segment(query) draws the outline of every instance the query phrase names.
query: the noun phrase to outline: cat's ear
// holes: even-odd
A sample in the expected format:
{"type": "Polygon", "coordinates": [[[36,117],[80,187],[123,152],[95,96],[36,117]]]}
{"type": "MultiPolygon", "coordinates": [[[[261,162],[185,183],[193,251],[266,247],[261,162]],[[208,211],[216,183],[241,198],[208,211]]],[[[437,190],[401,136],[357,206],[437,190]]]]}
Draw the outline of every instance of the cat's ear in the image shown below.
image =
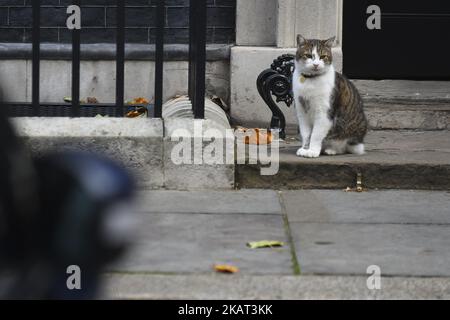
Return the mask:
{"type": "Polygon", "coordinates": [[[300,47],[304,45],[307,42],[306,37],[305,39],[302,35],[298,34],[297,37],[297,46],[300,47]]]}
{"type": "Polygon", "coordinates": [[[331,46],[332,48],[335,42],[336,38],[335,36],[331,38],[324,41],[324,44],[329,47],[331,48],[331,46]]]}

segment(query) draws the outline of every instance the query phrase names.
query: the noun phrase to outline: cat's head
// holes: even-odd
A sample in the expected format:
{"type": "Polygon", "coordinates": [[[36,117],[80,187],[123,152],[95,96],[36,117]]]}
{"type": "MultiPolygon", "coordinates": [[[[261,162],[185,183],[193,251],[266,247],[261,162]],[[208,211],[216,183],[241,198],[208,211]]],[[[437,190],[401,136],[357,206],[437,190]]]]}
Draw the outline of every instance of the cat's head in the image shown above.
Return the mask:
{"type": "Polygon", "coordinates": [[[301,35],[297,35],[297,44],[296,63],[303,73],[313,75],[319,75],[325,73],[332,66],[333,60],[332,49],[335,39],[335,37],[326,40],[308,39],[305,38],[301,35]]]}

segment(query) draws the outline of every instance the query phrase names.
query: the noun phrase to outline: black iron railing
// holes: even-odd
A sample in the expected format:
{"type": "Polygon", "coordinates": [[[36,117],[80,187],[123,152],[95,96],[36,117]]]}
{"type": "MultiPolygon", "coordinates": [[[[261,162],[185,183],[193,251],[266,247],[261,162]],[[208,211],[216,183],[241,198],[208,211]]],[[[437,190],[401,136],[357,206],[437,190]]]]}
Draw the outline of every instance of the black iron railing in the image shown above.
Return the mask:
{"type": "Polygon", "coordinates": [[[270,67],[262,72],[257,79],[257,88],[260,95],[272,112],[272,116],[270,125],[270,129],[278,131],[280,138],[284,139],[286,136],[286,122],[285,117],[281,109],[279,108],[278,103],[283,102],[289,107],[293,104],[292,81],[292,76],[295,67],[294,62],[295,56],[290,54],[284,54],[275,59],[270,67]],[[276,100],[272,99],[276,96],[276,100]]]}
{"type": "MultiPolygon", "coordinates": [[[[125,75],[125,37],[126,17],[125,0],[117,0],[116,71],[116,91],[115,104],[88,104],[80,103],[80,87],[81,33],[79,29],[72,29],[72,82],[71,103],[46,103],[40,101],[40,65],[41,55],[40,51],[41,37],[40,27],[41,13],[40,1],[34,0],[32,4],[33,27],[32,38],[32,103],[6,103],[10,116],[57,116],[80,117],[90,117],[98,115],[106,115],[116,117],[122,117],[129,108],[137,108],[124,105],[125,75]]],[[[194,116],[198,119],[204,118],[204,112],[206,49],[206,0],[190,0],[189,78],[189,96],[192,102],[194,116]]],[[[155,76],[154,101],[153,108],[146,107],[153,111],[148,115],[158,118],[162,118],[163,94],[164,40],[165,18],[165,0],[157,0],[155,13],[156,29],[155,58],[155,76]]],[[[73,0],[71,4],[81,6],[82,0],[73,0]]]]}
{"type": "Polygon", "coordinates": [[[32,106],[32,114],[37,117],[39,112],[40,90],[40,40],[41,36],[40,31],[40,18],[41,14],[39,1],[34,1],[32,5],[33,23],[32,40],[33,38],[32,49],[32,106]]]}
{"type": "Polygon", "coordinates": [[[206,19],[206,0],[191,0],[190,11],[190,23],[189,68],[189,94],[192,104],[195,118],[204,118],[204,109],[205,89],[205,85],[198,85],[199,83],[204,84],[205,80],[206,43],[206,30],[207,26],[206,19]]]}

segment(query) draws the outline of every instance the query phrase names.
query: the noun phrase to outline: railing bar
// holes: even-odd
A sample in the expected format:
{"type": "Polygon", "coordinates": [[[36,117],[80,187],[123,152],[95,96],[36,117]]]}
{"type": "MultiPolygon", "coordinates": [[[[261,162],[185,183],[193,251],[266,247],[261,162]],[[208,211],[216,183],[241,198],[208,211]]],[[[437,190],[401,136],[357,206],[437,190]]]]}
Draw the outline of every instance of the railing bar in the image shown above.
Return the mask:
{"type": "Polygon", "coordinates": [[[206,0],[195,0],[196,4],[195,25],[195,41],[194,45],[195,49],[194,61],[195,75],[195,88],[193,106],[195,119],[204,119],[205,113],[205,85],[206,55],[206,47],[207,9],[206,0]]]}
{"type": "Polygon", "coordinates": [[[32,100],[33,116],[39,116],[40,100],[40,15],[41,17],[40,8],[40,1],[33,1],[32,4],[33,28],[32,33],[32,100]]]}
{"type": "Polygon", "coordinates": [[[117,24],[116,47],[116,112],[119,117],[124,115],[124,106],[125,66],[125,5],[125,0],[117,0],[117,24]]]}
{"type": "Polygon", "coordinates": [[[191,103],[194,99],[195,87],[195,58],[194,60],[195,54],[195,41],[196,35],[195,24],[196,0],[191,0],[189,10],[189,66],[188,93],[191,103]]]}
{"type": "Polygon", "coordinates": [[[155,107],[154,118],[162,118],[163,93],[163,79],[164,57],[164,38],[165,16],[165,0],[157,0],[156,17],[156,28],[155,61],[155,107]]]}
{"type": "MultiPolygon", "coordinates": [[[[80,45],[81,47],[80,40],[80,30],[75,28],[72,31],[72,98],[71,96],[72,102],[72,106],[71,113],[72,117],[80,117],[80,45]]],[[[74,0],[73,3],[74,5],[81,6],[81,0],[74,0]]]]}

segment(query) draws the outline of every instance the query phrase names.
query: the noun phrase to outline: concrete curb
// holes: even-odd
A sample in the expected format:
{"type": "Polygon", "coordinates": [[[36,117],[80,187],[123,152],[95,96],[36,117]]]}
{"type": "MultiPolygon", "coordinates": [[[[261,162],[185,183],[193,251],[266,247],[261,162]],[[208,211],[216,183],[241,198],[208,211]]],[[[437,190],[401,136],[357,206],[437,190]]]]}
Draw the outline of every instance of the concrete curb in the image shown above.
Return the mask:
{"type": "Polygon", "coordinates": [[[117,119],[111,118],[93,119],[79,118],[75,119],[65,118],[16,118],[12,120],[19,136],[23,138],[26,145],[34,156],[39,157],[48,152],[79,151],[97,153],[111,158],[127,168],[134,177],[139,187],[146,189],[157,189],[162,187],[164,182],[163,169],[163,125],[160,119],[117,119]]]}
{"type": "MultiPolygon", "coordinates": [[[[232,189],[234,185],[234,162],[230,165],[215,164],[209,165],[186,164],[178,165],[172,162],[172,151],[179,141],[172,139],[171,135],[177,129],[183,129],[194,134],[194,122],[204,129],[199,133],[201,138],[208,129],[225,130],[210,120],[179,119],[173,120],[149,119],[101,118],[16,118],[12,120],[18,134],[24,141],[33,155],[38,157],[48,152],[75,151],[84,151],[102,154],[115,160],[131,171],[140,189],[172,189],[181,190],[232,189]]],[[[227,141],[234,145],[234,139],[230,142],[228,138],[224,138],[221,142],[225,145],[227,141]]]]}
{"type": "Polygon", "coordinates": [[[381,290],[368,290],[367,285],[367,277],[361,276],[251,276],[203,275],[156,275],[134,274],[109,274],[104,277],[105,285],[103,299],[170,299],[181,300],[185,299],[230,300],[339,300],[353,300],[357,299],[368,300],[389,300],[450,299],[450,278],[427,278],[413,277],[409,278],[393,277],[384,277],[381,281],[381,290]]]}

